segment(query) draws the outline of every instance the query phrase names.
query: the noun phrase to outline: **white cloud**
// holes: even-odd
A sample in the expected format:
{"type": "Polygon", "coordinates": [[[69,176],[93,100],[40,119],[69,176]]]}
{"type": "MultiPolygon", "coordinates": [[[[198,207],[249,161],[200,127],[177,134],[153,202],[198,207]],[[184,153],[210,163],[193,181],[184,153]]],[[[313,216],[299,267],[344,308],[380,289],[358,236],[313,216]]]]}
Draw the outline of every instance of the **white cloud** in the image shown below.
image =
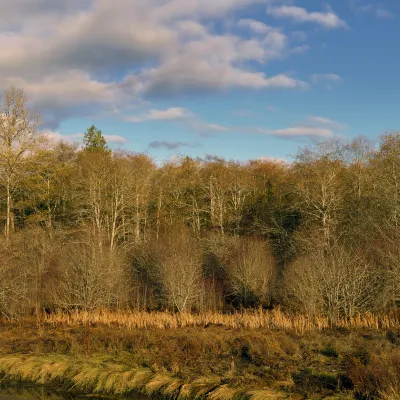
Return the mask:
{"type": "MultiPolygon", "coordinates": [[[[71,134],[62,134],[56,131],[42,131],[42,134],[50,140],[50,142],[58,142],[62,141],[70,143],[78,142],[82,141],[84,135],[83,133],[71,134]]],[[[123,144],[127,143],[127,139],[119,135],[103,135],[107,143],[123,144]]]]}
{"type": "Polygon", "coordinates": [[[184,108],[178,107],[173,107],[163,110],[157,110],[153,109],[144,114],[137,116],[133,116],[123,117],[123,120],[129,122],[137,122],[135,123],[151,120],[175,120],[184,118],[188,118],[191,115],[189,111],[184,108]]]}
{"type": "Polygon", "coordinates": [[[284,164],[288,164],[288,162],[287,160],[283,158],[266,156],[263,156],[256,159],[259,161],[269,163],[274,163],[283,165],[284,164]]]}
{"type": "Polygon", "coordinates": [[[297,46],[289,50],[291,51],[288,51],[292,54],[303,54],[309,50],[310,50],[310,46],[308,45],[303,45],[301,46],[297,46]]]}
{"type": "Polygon", "coordinates": [[[203,121],[196,115],[190,112],[188,109],[180,107],[174,107],[163,110],[157,110],[153,109],[141,114],[132,116],[122,116],[121,120],[128,122],[138,123],[146,121],[166,121],[183,124],[184,126],[200,135],[208,135],[215,132],[226,132],[230,131],[230,128],[217,124],[209,123],[203,121]]]}
{"type": "Polygon", "coordinates": [[[267,13],[277,18],[287,18],[299,23],[310,22],[316,23],[322,26],[327,29],[340,28],[347,27],[347,24],[334,13],[332,11],[324,12],[309,12],[304,8],[296,6],[280,6],[278,7],[268,7],[267,13]]]}
{"type": "Polygon", "coordinates": [[[62,134],[56,131],[42,131],[41,133],[52,143],[56,143],[62,141],[70,143],[76,142],[82,139],[83,135],[83,134],[62,135],[62,134]]]}
{"type": "Polygon", "coordinates": [[[286,36],[279,31],[272,31],[260,40],[252,39],[248,40],[229,35],[207,36],[201,40],[193,41],[181,46],[178,52],[171,54],[159,66],[142,71],[137,74],[132,74],[125,79],[125,87],[129,90],[142,94],[159,95],[168,95],[191,91],[210,91],[223,90],[231,88],[267,88],[271,87],[288,88],[306,87],[306,83],[281,74],[270,77],[264,73],[245,69],[241,66],[243,62],[254,60],[262,63],[270,59],[282,57],[286,47],[286,36]]]}
{"type": "MultiPolygon", "coordinates": [[[[266,0],[184,0],[166,0],[162,6],[157,7],[152,11],[155,18],[163,20],[174,20],[178,18],[186,17],[195,15],[199,18],[226,18],[226,14],[248,7],[255,4],[265,4],[266,0]]],[[[153,4],[153,7],[161,2],[155,0],[147,0],[153,4]]]]}
{"type": "Polygon", "coordinates": [[[267,86],[274,87],[298,88],[303,88],[303,89],[308,87],[308,85],[306,82],[297,80],[283,74],[282,74],[275,76],[267,80],[267,86]]]}
{"type": "Polygon", "coordinates": [[[198,38],[205,37],[207,34],[207,28],[203,25],[195,21],[189,20],[185,20],[187,21],[182,21],[177,24],[177,26],[180,32],[185,35],[191,37],[198,38]]]}
{"type": "Polygon", "coordinates": [[[320,124],[331,127],[333,129],[334,129],[338,130],[343,128],[345,126],[342,124],[327,118],[318,116],[311,116],[307,119],[311,122],[310,123],[320,124]]]}
{"type": "Polygon", "coordinates": [[[240,19],[238,22],[238,26],[246,28],[258,34],[266,34],[272,30],[273,28],[259,21],[252,19],[240,19]]]}
{"type": "Polygon", "coordinates": [[[326,138],[333,137],[337,135],[338,131],[344,127],[344,125],[330,119],[322,117],[316,116],[310,116],[305,122],[297,124],[291,127],[280,129],[274,129],[274,130],[262,128],[258,128],[255,130],[259,133],[281,137],[307,137],[326,138]]]}
{"type": "Polygon", "coordinates": [[[0,17],[0,89],[12,84],[23,87],[41,112],[48,127],[55,130],[60,121],[72,115],[77,116],[100,114],[116,109],[123,109],[152,96],[171,96],[183,94],[195,94],[202,91],[213,92],[235,88],[250,89],[266,89],[270,88],[293,89],[307,87],[306,83],[279,72],[274,76],[265,72],[265,65],[288,54],[288,39],[283,30],[269,27],[261,22],[250,19],[237,20],[236,12],[253,5],[263,6],[268,0],[73,0],[66,2],[50,0],[14,0],[4,5],[0,17]],[[218,23],[228,15],[234,22],[232,32],[228,25],[218,23]],[[250,31],[244,37],[238,32],[237,25],[250,31]]]}
{"type": "Polygon", "coordinates": [[[317,137],[330,137],[334,135],[334,133],[331,129],[322,127],[302,126],[296,126],[283,129],[271,130],[260,128],[258,128],[258,131],[265,134],[284,137],[294,137],[298,136],[317,137]]]}
{"type": "Polygon", "coordinates": [[[213,131],[226,132],[230,130],[230,129],[224,126],[223,126],[216,124],[206,124],[205,127],[206,128],[213,131]]]}
{"type": "Polygon", "coordinates": [[[104,135],[105,140],[109,143],[123,144],[127,143],[127,139],[119,135],[104,135]]]}

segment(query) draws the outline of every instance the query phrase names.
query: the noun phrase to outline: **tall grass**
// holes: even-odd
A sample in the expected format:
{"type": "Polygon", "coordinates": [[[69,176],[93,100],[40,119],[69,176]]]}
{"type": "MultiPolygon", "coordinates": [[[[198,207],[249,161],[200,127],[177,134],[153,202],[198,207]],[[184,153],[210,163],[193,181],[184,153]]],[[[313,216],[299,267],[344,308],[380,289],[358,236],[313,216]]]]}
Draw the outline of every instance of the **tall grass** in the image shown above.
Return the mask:
{"type": "Polygon", "coordinates": [[[20,356],[9,355],[0,357],[0,375],[6,378],[39,384],[60,384],[69,390],[74,390],[78,392],[125,395],[133,391],[149,395],[155,395],[167,398],[174,398],[178,400],[199,398],[213,400],[232,400],[236,398],[242,398],[258,400],[264,398],[278,399],[283,398],[282,393],[272,390],[252,390],[244,388],[235,388],[223,383],[222,378],[215,376],[199,378],[189,383],[165,372],[159,373],[147,368],[139,368],[135,369],[129,366],[118,364],[103,358],[80,359],[75,357],[57,355],[45,356],[20,356]],[[272,397],[262,397],[262,393],[268,394],[272,397]],[[275,392],[275,397],[271,396],[275,392]]]}
{"type": "Polygon", "coordinates": [[[375,315],[371,313],[366,313],[349,319],[332,321],[323,316],[317,317],[310,317],[302,315],[294,315],[286,314],[278,308],[271,311],[265,310],[246,311],[229,314],[210,312],[196,314],[192,313],[149,312],[127,311],[111,311],[107,310],[59,312],[43,315],[40,322],[55,325],[69,326],[93,324],[119,327],[129,329],[175,329],[191,327],[207,327],[215,325],[233,329],[257,329],[261,328],[275,330],[292,331],[303,333],[316,330],[321,331],[332,328],[362,328],[393,329],[400,328],[400,315],[394,312],[382,315],[375,315]]]}

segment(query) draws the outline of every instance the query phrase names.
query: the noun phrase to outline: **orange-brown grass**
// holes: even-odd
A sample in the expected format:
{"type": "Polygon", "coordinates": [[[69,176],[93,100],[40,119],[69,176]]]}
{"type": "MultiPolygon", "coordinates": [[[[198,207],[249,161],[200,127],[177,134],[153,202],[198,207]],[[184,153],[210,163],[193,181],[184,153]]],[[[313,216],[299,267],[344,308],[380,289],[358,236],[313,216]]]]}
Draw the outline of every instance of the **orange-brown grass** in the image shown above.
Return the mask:
{"type": "Polygon", "coordinates": [[[91,324],[96,324],[119,327],[129,329],[174,329],[215,325],[233,329],[265,329],[291,331],[302,334],[313,330],[322,331],[327,329],[336,328],[360,329],[361,328],[394,329],[400,328],[400,319],[397,313],[392,313],[381,315],[376,315],[368,313],[348,319],[333,321],[324,316],[314,317],[299,315],[285,314],[278,308],[271,311],[260,310],[239,312],[232,314],[226,314],[214,312],[192,313],[150,312],[128,311],[113,311],[105,310],[87,311],[57,312],[42,316],[42,322],[54,325],[73,326],[91,324]]]}
{"type": "Polygon", "coordinates": [[[244,398],[256,400],[267,399],[301,399],[318,394],[319,398],[353,395],[352,387],[361,395],[385,396],[385,400],[398,399],[400,375],[395,368],[400,359],[391,355],[398,354],[400,343],[400,329],[375,329],[382,326],[394,325],[395,317],[386,319],[370,316],[352,320],[354,329],[328,329],[330,325],[318,325],[321,321],[304,318],[295,320],[277,310],[269,312],[257,312],[223,316],[216,314],[203,315],[155,313],[60,313],[46,317],[45,322],[38,326],[34,320],[0,324],[0,381],[3,376],[41,383],[64,381],[69,388],[90,392],[123,394],[132,389],[151,395],[162,395],[168,398],[191,399],[233,399],[244,398]],[[126,320],[118,321],[118,316],[133,319],[139,315],[143,319],[136,329],[132,322],[126,326],[126,320]],[[271,321],[263,327],[254,321],[267,320],[268,315],[271,321]],[[210,316],[214,318],[211,326],[205,328],[210,316]],[[391,366],[387,373],[382,369],[385,365],[391,366]],[[153,314],[157,319],[152,323],[150,318],[153,314]],[[168,318],[169,324],[160,324],[168,318]]]}

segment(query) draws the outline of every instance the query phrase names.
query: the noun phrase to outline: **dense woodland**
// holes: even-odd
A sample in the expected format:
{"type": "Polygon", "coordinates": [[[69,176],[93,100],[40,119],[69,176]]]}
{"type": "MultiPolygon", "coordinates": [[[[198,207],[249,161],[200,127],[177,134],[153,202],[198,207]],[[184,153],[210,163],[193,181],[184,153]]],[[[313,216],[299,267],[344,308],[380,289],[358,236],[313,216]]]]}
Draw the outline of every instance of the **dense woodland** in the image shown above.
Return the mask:
{"type": "Polygon", "coordinates": [[[93,126],[86,131],[83,145],[52,141],[39,131],[39,117],[30,110],[22,89],[10,88],[5,91],[0,106],[0,217],[4,232],[0,240],[0,314],[10,318],[41,309],[121,309],[230,312],[249,307],[280,307],[287,311],[338,318],[352,317],[359,313],[385,311],[395,306],[400,290],[400,132],[383,135],[377,145],[362,137],[349,142],[335,139],[318,142],[300,150],[291,164],[263,160],[254,160],[242,163],[211,156],[201,159],[184,157],[158,165],[146,154],[109,149],[101,132],[93,126]]]}

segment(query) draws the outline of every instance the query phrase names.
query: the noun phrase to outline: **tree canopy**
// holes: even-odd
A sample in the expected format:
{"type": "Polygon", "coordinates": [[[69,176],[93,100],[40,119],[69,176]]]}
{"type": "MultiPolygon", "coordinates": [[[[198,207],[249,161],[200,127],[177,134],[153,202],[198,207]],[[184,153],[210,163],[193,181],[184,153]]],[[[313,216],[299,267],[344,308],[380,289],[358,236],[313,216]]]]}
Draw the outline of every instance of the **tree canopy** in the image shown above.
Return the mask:
{"type": "Polygon", "coordinates": [[[103,135],[101,130],[98,129],[93,125],[87,129],[84,135],[83,141],[84,147],[85,150],[92,151],[104,151],[109,152],[109,149],[106,143],[106,140],[103,135]]]}

